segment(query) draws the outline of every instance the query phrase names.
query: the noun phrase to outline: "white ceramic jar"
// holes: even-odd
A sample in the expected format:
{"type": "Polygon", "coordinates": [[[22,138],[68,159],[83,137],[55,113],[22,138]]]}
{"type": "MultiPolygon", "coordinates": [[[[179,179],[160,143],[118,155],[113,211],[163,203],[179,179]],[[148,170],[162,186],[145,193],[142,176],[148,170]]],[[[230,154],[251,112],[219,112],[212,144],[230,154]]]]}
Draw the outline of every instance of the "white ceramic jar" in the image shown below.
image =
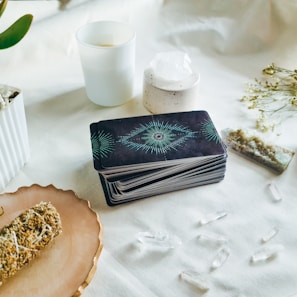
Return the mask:
{"type": "Polygon", "coordinates": [[[16,176],[21,169],[28,160],[30,155],[27,126],[24,107],[23,97],[23,93],[18,89],[0,84],[0,92],[12,92],[18,94],[5,106],[2,104],[0,111],[0,183],[0,191],[2,191],[12,178],[16,176]]]}

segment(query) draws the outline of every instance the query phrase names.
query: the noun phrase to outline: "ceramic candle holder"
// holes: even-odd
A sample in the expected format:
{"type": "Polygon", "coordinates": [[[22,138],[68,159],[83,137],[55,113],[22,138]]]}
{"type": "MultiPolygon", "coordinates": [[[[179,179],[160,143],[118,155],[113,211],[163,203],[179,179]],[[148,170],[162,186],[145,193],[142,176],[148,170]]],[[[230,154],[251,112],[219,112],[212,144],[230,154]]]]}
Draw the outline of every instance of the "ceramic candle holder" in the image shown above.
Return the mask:
{"type": "Polygon", "coordinates": [[[143,90],[143,103],[147,110],[154,114],[177,112],[189,111],[197,109],[197,104],[199,88],[199,82],[200,78],[198,74],[194,74],[188,81],[181,83],[177,82],[172,84],[164,83],[156,78],[154,76],[150,69],[146,69],[144,73],[143,90]]]}
{"type": "Polygon", "coordinates": [[[198,92],[200,79],[200,75],[191,66],[192,61],[187,53],[180,51],[158,52],[150,63],[149,67],[144,71],[143,84],[143,104],[151,113],[155,114],[177,112],[191,111],[197,109],[198,92]]]}

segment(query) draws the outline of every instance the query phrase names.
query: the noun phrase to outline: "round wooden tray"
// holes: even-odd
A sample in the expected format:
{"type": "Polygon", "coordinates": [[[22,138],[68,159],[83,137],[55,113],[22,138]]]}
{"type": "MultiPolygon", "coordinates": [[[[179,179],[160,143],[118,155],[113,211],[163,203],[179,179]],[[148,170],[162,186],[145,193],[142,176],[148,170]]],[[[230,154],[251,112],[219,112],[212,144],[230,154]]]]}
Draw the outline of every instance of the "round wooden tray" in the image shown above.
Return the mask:
{"type": "Polygon", "coordinates": [[[6,193],[0,195],[0,205],[3,209],[4,213],[0,218],[0,228],[9,223],[22,212],[42,201],[49,201],[55,206],[61,217],[62,225],[62,233],[54,241],[52,245],[43,250],[39,256],[0,287],[0,297],[11,297],[15,296],[30,297],[40,296],[45,297],[76,297],[81,295],[84,289],[90,282],[94,275],[98,259],[102,249],[102,227],[98,215],[92,210],[88,201],[78,198],[74,192],[69,190],[65,191],[56,188],[52,185],[44,187],[35,184],[29,187],[23,187],[14,193],[6,193]]]}

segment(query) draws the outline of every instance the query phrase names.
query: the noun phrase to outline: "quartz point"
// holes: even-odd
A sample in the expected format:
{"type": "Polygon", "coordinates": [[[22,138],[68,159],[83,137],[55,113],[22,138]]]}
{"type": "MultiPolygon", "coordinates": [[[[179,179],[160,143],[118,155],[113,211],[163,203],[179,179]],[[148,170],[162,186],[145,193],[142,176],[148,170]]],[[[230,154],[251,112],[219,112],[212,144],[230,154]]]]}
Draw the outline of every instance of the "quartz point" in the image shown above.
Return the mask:
{"type": "Polygon", "coordinates": [[[208,232],[205,232],[198,234],[198,240],[203,243],[207,244],[218,245],[222,244],[226,244],[228,241],[225,237],[219,234],[208,232]]]}
{"type": "Polygon", "coordinates": [[[277,257],[278,253],[284,249],[284,247],[283,246],[279,244],[274,244],[276,245],[270,245],[272,246],[262,248],[257,251],[252,255],[251,260],[252,263],[266,262],[273,259],[277,257]]]}
{"type": "Polygon", "coordinates": [[[261,238],[261,242],[264,243],[265,243],[269,241],[278,234],[279,230],[277,227],[275,227],[268,232],[270,233],[268,233],[261,238]]]}
{"type": "Polygon", "coordinates": [[[230,254],[230,249],[228,247],[224,246],[218,252],[213,260],[211,265],[211,269],[216,269],[220,267],[225,263],[228,258],[230,254]]]}
{"type": "Polygon", "coordinates": [[[198,272],[189,270],[190,271],[184,271],[180,273],[180,275],[181,279],[190,284],[194,286],[200,290],[200,291],[205,292],[209,290],[210,286],[209,281],[205,275],[198,272]]]}
{"type": "Polygon", "coordinates": [[[227,216],[227,212],[223,211],[218,211],[216,212],[207,214],[204,218],[200,219],[199,224],[201,226],[208,224],[223,218],[226,216],[227,216]]]}
{"type": "Polygon", "coordinates": [[[271,194],[272,198],[274,202],[279,202],[283,200],[283,197],[279,189],[275,183],[273,182],[272,182],[268,184],[268,188],[271,194]]]}
{"type": "Polygon", "coordinates": [[[192,75],[193,71],[191,64],[192,62],[190,58],[187,53],[180,51],[169,51],[165,52],[158,52],[150,63],[151,68],[153,72],[158,78],[163,80],[178,81],[182,81],[186,79],[192,75]]]}
{"type": "Polygon", "coordinates": [[[182,244],[181,240],[176,236],[173,236],[163,231],[160,231],[156,232],[140,232],[137,234],[137,238],[138,242],[142,244],[145,247],[153,249],[157,248],[164,249],[173,249],[182,244]]]}

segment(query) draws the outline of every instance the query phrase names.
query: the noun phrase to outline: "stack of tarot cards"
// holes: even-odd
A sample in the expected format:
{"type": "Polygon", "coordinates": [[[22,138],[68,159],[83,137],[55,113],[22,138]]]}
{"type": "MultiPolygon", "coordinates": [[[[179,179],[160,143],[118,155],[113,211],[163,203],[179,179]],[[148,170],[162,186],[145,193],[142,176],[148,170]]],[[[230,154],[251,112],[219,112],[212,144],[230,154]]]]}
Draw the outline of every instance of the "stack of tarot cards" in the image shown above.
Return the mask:
{"type": "Polygon", "coordinates": [[[90,125],[90,130],[94,167],[98,172],[108,205],[113,206],[118,204],[169,192],[222,181],[225,175],[227,154],[226,147],[222,141],[207,111],[191,111],[116,119],[99,121],[90,125]]]}

